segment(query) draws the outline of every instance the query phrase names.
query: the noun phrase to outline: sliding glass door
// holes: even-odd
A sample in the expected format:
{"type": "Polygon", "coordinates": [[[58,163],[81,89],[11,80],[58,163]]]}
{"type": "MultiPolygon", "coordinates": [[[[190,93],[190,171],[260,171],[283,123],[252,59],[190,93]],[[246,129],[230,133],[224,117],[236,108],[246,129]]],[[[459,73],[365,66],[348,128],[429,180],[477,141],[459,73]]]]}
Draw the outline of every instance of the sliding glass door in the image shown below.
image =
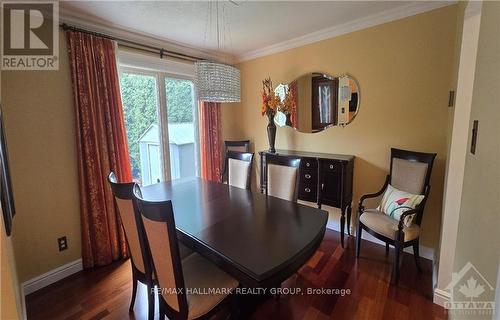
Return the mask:
{"type": "Polygon", "coordinates": [[[128,143],[133,179],[144,186],[162,181],[187,177],[198,175],[198,141],[197,118],[194,95],[193,80],[180,78],[163,73],[130,68],[122,68],[120,78],[121,89],[128,143]]]}
{"type": "Polygon", "coordinates": [[[171,78],[165,78],[166,99],[168,126],[169,148],[170,169],[171,179],[175,179],[196,176],[198,175],[197,146],[198,145],[197,132],[196,112],[193,85],[191,80],[171,78]]]}

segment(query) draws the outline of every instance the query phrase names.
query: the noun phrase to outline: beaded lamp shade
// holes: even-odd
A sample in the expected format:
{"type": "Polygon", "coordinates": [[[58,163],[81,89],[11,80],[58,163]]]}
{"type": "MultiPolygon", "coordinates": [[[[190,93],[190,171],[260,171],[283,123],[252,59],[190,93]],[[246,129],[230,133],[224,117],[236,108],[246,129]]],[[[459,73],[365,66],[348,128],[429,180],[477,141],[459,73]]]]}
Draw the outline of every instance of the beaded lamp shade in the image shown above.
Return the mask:
{"type": "Polygon", "coordinates": [[[206,61],[200,61],[195,63],[195,75],[196,73],[195,83],[198,100],[210,102],[220,102],[224,103],[239,102],[241,101],[240,94],[240,71],[236,68],[232,66],[224,64],[206,61]]]}

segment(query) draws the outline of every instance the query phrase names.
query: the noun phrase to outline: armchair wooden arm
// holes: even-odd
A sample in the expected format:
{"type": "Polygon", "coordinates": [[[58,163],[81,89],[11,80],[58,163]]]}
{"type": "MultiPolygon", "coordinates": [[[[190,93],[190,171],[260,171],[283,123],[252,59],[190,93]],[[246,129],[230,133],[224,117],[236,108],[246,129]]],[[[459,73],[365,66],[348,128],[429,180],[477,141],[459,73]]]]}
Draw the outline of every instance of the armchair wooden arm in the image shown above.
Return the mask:
{"type": "Polygon", "coordinates": [[[390,179],[390,175],[387,175],[383,186],[378,192],[370,194],[366,194],[362,196],[361,197],[359,202],[358,209],[359,213],[361,214],[364,210],[365,209],[363,204],[364,200],[368,199],[369,198],[374,198],[379,196],[383,194],[385,191],[389,183],[390,179]]]}
{"type": "Polygon", "coordinates": [[[417,214],[416,215],[415,219],[417,224],[420,225],[421,216],[423,212],[428,196],[430,192],[430,185],[428,185],[425,190],[423,199],[420,203],[420,204],[416,206],[416,208],[403,212],[401,216],[400,217],[398,225],[398,231],[402,231],[404,227],[404,219],[408,216],[413,214],[417,214]]]}
{"type": "Polygon", "coordinates": [[[408,210],[406,211],[401,214],[398,225],[398,231],[402,232],[404,227],[404,221],[406,217],[413,214],[416,214],[421,211],[419,210],[421,209],[420,205],[415,208],[410,210],[408,210]]]}

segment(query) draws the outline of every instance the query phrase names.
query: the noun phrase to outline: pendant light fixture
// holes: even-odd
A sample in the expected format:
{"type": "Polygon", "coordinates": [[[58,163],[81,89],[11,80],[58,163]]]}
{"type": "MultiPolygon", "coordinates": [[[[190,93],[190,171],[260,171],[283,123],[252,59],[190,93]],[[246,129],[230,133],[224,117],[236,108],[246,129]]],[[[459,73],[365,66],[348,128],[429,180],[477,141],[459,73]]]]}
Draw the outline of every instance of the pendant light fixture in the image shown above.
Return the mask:
{"type": "MultiPolygon", "coordinates": [[[[221,63],[203,60],[195,63],[195,84],[198,100],[210,102],[215,102],[228,103],[241,101],[240,92],[240,71],[236,68],[228,64],[221,63]]],[[[224,30],[219,23],[224,24],[223,20],[225,15],[223,13],[221,19],[219,19],[219,2],[215,0],[216,4],[216,28],[217,45],[219,52],[221,49],[220,39],[224,36],[219,33],[224,30]]],[[[207,20],[207,25],[209,18],[211,21],[212,9],[212,2],[209,2],[209,16],[207,20]]]]}

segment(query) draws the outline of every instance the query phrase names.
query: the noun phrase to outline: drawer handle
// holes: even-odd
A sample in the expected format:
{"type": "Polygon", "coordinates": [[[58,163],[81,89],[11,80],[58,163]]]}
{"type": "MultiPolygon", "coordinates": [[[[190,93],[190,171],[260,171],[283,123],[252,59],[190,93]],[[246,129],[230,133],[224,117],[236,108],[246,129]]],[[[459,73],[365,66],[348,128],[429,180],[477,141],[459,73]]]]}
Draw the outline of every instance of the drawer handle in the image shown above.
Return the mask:
{"type": "Polygon", "coordinates": [[[309,193],[312,191],[310,190],[312,189],[308,188],[303,189],[305,190],[305,192],[309,193]]]}
{"type": "Polygon", "coordinates": [[[310,163],[308,162],[306,162],[306,166],[309,167],[310,167],[310,163]]]}
{"type": "Polygon", "coordinates": [[[305,178],[310,179],[311,177],[311,175],[309,174],[305,174],[305,178]]]}
{"type": "Polygon", "coordinates": [[[332,164],[328,166],[330,167],[329,168],[333,170],[334,169],[334,165],[332,164]]]}

